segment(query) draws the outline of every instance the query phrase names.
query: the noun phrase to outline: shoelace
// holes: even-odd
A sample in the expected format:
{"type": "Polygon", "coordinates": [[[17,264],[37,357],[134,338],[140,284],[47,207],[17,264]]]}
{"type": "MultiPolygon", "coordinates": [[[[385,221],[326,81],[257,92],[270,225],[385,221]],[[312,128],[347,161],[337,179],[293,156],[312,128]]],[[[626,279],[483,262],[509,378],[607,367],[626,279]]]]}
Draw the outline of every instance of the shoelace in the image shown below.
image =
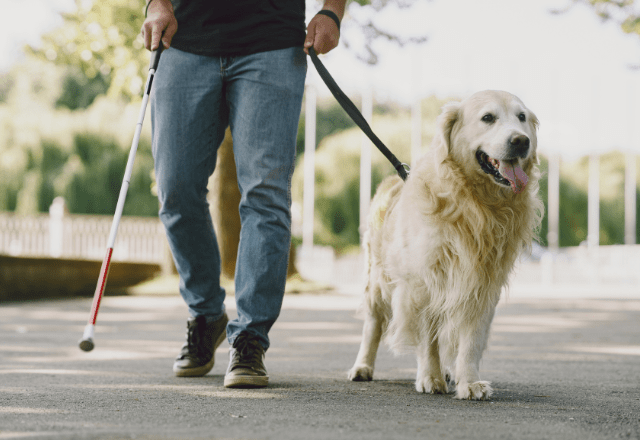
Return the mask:
{"type": "Polygon", "coordinates": [[[193,320],[188,323],[186,335],[187,343],[187,349],[189,353],[198,353],[198,348],[200,345],[202,338],[202,331],[198,331],[200,326],[198,324],[196,320],[193,320]]]}
{"type": "Polygon", "coordinates": [[[234,347],[238,356],[238,360],[243,361],[237,363],[236,367],[246,367],[253,368],[257,362],[259,365],[262,361],[262,352],[264,351],[258,340],[243,337],[239,337],[234,344],[234,347]]]}

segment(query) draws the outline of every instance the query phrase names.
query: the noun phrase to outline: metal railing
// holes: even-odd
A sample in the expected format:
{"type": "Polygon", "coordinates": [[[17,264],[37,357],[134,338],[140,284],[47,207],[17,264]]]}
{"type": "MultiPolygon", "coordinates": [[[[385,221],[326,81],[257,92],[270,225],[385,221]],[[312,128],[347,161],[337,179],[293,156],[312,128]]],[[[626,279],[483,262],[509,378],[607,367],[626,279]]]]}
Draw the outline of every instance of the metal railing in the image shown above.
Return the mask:
{"type": "MultiPolygon", "coordinates": [[[[50,214],[23,216],[12,213],[0,213],[0,254],[29,257],[48,257],[72,259],[102,260],[105,251],[113,217],[98,215],[73,215],[66,212],[63,199],[56,199],[50,209],[50,214]]],[[[155,263],[164,264],[167,254],[167,243],[164,229],[159,219],[148,217],[124,217],[120,223],[113,256],[113,260],[120,261],[155,263]]]]}

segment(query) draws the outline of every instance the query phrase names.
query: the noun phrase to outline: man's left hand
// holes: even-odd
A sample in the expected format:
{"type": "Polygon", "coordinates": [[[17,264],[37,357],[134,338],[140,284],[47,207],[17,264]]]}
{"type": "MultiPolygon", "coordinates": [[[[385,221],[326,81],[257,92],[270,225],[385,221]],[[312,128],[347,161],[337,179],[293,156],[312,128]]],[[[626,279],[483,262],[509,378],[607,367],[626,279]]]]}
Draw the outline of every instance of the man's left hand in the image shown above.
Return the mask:
{"type": "Polygon", "coordinates": [[[310,22],[307,28],[307,35],[304,45],[304,49],[307,54],[310,47],[313,47],[317,54],[324,54],[337,47],[340,35],[340,31],[334,20],[327,16],[323,15],[316,15],[310,22]]]}

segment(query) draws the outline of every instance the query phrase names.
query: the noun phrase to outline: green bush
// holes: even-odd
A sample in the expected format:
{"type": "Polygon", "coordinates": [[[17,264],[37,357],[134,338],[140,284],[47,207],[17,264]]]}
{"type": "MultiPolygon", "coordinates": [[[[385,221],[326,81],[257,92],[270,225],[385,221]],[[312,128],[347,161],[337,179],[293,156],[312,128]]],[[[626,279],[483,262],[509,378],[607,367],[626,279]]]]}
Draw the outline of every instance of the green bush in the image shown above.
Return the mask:
{"type": "MultiPolygon", "coordinates": [[[[0,210],[11,211],[18,211],[24,214],[32,214],[38,212],[47,212],[54,198],[61,195],[65,198],[70,212],[80,214],[100,214],[109,215],[114,213],[124,174],[129,152],[117,144],[113,138],[93,133],[79,133],[74,136],[72,150],[68,151],[54,140],[44,140],[39,148],[26,150],[27,166],[15,173],[15,177],[0,182],[0,210]]],[[[153,161],[149,142],[144,140],[140,143],[133,170],[124,211],[124,215],[157,216],[158,206],[157,198],[151,193],[153,161]]]]}
{"type": "Polygon", "coordinates": [[[78,69],[70,68],[63,80],[62,88],[62,92],[56,101],[55,106],[58,108],[67,108],[71,110],[84,109],[90,106],[96,98],[98,96],[106,93],[109,85],[109,80],[103,75],[99,74],[92,78],[88,78],[78,69]]]}
{"type": "MultiPolygon", "coordinates": [[[[113,214],[116,207],[128,158],[129,151],[122,148],[111,138],[89,133],[76,134],[74,141],[74,154],[78,159],[71,167],[69,174],[65,175],[65,182],[60,189],[63,196],[67,199],[70,212],[90,214],[113,214]]],[[[136,157],[123,214],[130,215],[155,216],[158,211],[158,200],[151,192],[152,179],[151,172],[153,166],[150,144],[141,140],[136,157]]]]}

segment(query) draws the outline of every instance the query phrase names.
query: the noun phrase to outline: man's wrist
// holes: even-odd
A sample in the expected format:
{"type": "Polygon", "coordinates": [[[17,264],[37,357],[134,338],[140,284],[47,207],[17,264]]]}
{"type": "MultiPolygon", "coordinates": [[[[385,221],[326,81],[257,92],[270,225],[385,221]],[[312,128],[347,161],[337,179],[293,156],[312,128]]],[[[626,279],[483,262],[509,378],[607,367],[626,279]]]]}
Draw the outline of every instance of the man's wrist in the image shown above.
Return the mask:
{"type": "Polygon", "coordinates": [[[322,10],[327,10],[335,13],[339,20],[341,22],[345,13],[346,0],[325,0],[323,4],[322,10]]]}
{"type": "Polygon", "coordinates": [[[330,18],[335,22],[338,29],[339,31],[341,23],[340,20],[338,16],[335,12],[332,11],[327,9],[324,9],[320,11],[315,15],[324,15],[330,18]]]}
{"type": "MultiPolygon", "coordinates": [[[[155,0],[155,3],[159,3],[166,5],[172,14],[174,11],[172,2],[169,0],[155,0]]],[[[145,0],[147,1],[145,11],[145,19],[147,16],[149,7],[154,0],[145,0]]]]}

